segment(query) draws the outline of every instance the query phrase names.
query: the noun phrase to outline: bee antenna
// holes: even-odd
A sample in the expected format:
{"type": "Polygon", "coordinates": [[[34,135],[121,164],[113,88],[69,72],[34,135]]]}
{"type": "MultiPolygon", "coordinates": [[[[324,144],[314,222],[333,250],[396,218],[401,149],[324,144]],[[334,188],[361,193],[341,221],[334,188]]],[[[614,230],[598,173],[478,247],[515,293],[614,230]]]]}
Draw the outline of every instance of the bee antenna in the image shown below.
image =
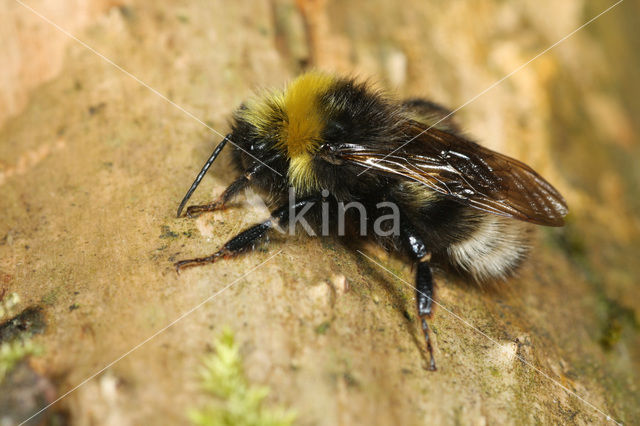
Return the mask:
{"type": "Polygon", "coordinates": [[[207,161],[204,165],[191,186],[182,200],[178,208],[177,213],[177,217],[180,217],[182,211],[187,202],[193,193],[200,183],[206,173],[217,157],[224,147],[231,136],[229,133],[216,147],[211,155],[207,161]]]}

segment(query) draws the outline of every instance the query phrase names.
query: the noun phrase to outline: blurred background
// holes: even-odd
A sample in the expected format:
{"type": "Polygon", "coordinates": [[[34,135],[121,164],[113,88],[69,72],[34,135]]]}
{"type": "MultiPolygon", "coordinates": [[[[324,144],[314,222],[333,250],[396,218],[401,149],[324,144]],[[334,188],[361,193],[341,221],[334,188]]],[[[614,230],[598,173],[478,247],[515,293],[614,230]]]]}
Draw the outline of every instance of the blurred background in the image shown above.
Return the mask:
{"type": "MultiPolygon", "coordinates": [[[[640,119],[640,2],[595,0],[451,1],[316,0],[214,1],[2,0],[0,64],[0,424],[18,424],[68,391],[72,391],[31,423],[66,424],[252,424],[233,409],[264,424],[269,417],[279,424],[473,424],[606,423],[608,415],[629,425],[640,421],[640,353],[638,280],[640,276],[640,119]],[[332,240],[276,239],[270,247],[231,261],[175,275],[173,260],[209,253],[248,224],[265,216],[242,205],[192,220],[174,218],[178,202],[218,140],[228,129],[229,113],[258,88],[283,86],[290,78],[312,67],[370,80],[398,97],[423,96],[456,110],[456,122],[479,143],[529,163],[565,195],[571,211],[564,229],[537,229],[532,257],[516,278],[486,289],[445,274],[437,276],[439,301],[468,324],[440,308],[433,322],[439,371],[425,372],[411,289],[350,248],[332,240]],[[137,346],[230,283],[234,285],[143,345],[137,346]],[[585,28],[572,32],[608,9],[585,28]],[[111,365],[133,347],[136,351],[111,365]]],[[[210,202],[234,178],[226,153],[209,173],[192,202],[210,202]]],[[[409,282],[413,273],[403,260],[368,245],[363,251],[409,282]]]]}

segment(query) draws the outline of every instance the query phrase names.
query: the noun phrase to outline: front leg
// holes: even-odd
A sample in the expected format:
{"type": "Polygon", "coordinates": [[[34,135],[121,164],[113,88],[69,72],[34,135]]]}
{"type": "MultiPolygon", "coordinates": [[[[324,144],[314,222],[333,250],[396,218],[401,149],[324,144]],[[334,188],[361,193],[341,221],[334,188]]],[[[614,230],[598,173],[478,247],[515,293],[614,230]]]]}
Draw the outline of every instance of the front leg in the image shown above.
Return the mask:
{"type": "Polygon", "coordinates": [[[214,201],[208,204],[202,205],[197,205],[189,206],[186,211],[186,217],[192,218],[204,212],[216,211],[225,208],[226,203],[233,199],[241,190],[247,187],[250,181],[248,175],[243,175],[228,186],[222,194],[214,201]]]}
{"type": "MultiPolygon", "coordinates": [[[[229,258],[255,247],[255,244],[261,240],[274,225],[274,222],[282,225],[286,224],[291,214],[303,209],[309,204],[317,200],[315,197],[308,197],[297,201],[293,204],[286,203],[274,211],[272,213],[270,218],[245,230],[231,239],[218,251],[210,255],[205,257],[183,260],[175,263],[176,272],[179,273],[181,269],[213,263],[220,258],[229,258]]],[[[300,214],[304,214],[303,210],[300,214]]]]}
{"type": "MultiPolygon", "coordinates": [[[[264,163],[258,163],[253,166],[244,172],[244,174],[229,185],[221,195],[216,200],[209,204],[189,206],[186,211],[186,215],[191,218],[201,213],[219,210],[224,208],[226,204],[230,201],[243,189],[247,188],[254,177],[266,169],[266,164],[264,163]]],[[[268,159],[267,163],[273,161],[278,156],[275,156],[268,159]]],[[[183,206],[182,203],[179,211],[179,213],[183,206]]]]}

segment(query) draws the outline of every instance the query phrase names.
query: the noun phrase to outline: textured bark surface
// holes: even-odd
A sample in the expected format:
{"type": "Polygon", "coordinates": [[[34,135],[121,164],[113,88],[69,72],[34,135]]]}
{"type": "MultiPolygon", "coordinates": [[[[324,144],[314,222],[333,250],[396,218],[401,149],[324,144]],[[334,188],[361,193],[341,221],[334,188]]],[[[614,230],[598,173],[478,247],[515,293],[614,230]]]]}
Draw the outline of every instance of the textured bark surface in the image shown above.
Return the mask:
{"type": "Polygon", "coordinates": [[[40,0],[23,3],[13,0],[3,0],[1,4],[3,13],[0,17],[0,38],[2,45],[0,52],[0,113],[0,125],[8,118],[17,114],[25,107],[29,99],[29,92],[40,84],[50,80],[59,74],[63,66],[65,58],[65,48],[72,39],[46,20],[47,19],[69,32],[74,33],[92,22],[105,11],[117,4],[115,0],[76,0],[72,1],[40,0]],[[30,6],[35,12],[27,10],[30,6]]]}
{"type": "MultiPolygon", "coordinates": [[[[640,421],[638,310],[640,229],[639,144],[640,89],[635,73],[640,65],[637,4],[627,1],[456,113],[458,123],[483,144],[526,161],[558,187],[572,208],[566,228],[537,230],[535,251],[518,276],[506,283],[482,288],[450,275],[437,274],[440,307],[433,322],[438,372],[425,371],[411,288],[356,252],[358,248],[408,282],[413,274],[406,262],[371,245],[347,246],[336,240],[277,236],[267,247],[233,260],[174,274],[172,260],[210,253],[244,227],[266,215],[250,201],[194,220],[174,218],[177,204],[219,137],[198,122],[76,42],[69,41],[58,76],[32,91],[28,105],[0,128],[0,290],[20,293],[22,307],[42,306],[48,328],[35,339],[45,352],[29,362],[38,373],[50,378],[60,396],[230,283],[236,283],[50,408],[66,414],[73,424],[153,424],[186,422],[186,410],[204,399],[197,377],[199,362],[224,324],[235,330],[250,381],[271,386],[270,400],[297,410],[299,424],[465,424],[604,423],[607,417],[560,387],[559,383],[616,419],[631,424],[640,421]]],[[[515,4],[489,0],[405,2],[402,8],[385,1],[270,1],[133,2],[109,8],[76,36],[224,135],[230,112],[257,87],[280,86],[307,65],[371,78],[401,96],[425,96],[455,109],[609,6],[605,1],[525,1],[515,4]]],[[[234,178],[226,153],[211,171],[191,201],[210,201],[234,178]]],[[[30,11],[11,6],[18,19],[35,20],[30,11]]]]}

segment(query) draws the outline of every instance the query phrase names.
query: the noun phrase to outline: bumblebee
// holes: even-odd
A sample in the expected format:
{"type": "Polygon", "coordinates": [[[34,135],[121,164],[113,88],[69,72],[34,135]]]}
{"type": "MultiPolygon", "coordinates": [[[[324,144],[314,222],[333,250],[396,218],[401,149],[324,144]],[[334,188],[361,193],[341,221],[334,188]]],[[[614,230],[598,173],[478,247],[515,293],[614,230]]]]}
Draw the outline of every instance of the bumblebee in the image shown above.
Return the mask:
{"type": "MultiPolygon", "coordinates": [[[[187,207],[188,217],[224,208],[241,190],[251,186],[268,195],[277,205],[270,218],[243,231],[210,256],[175,263],[176,270],[214,262],[251,249],[277,225],[286,226],[291,216],[303,213],[317,227],[342,204],[356,202],[362,205],[367,216],[365,230],[370,230],[373,222],[389,213],[389,208],[377,208],[382,203],[396,207],[397,227],[373,234],[373,238],[387,249],[398,251],[414,264],[417,310],[430,359],[428,368],[435,369],[427,321],[433,314],[434,285],[432,267],[451,269],[481,282],[509,277],[523,261],[529,249],[528,235],[532,225],[561,226],[568,207],[560,193],[526,164],[481,146],[464,136],[450,118],[452,113],[439,105],[423,99],[395,100],[371,87],[368,83],[314,71],[299,76],[284,89],[261,93],[244,103],[233,114],[231,132],[217,146],[181,202],[177,212],[179,217],[188,200],[227,142],[233,145],[233,162],[240,175],[213,203],[187,207]],[[298,198],[288,196],[293,189],[298,198]]],[[[357,214],[345,215],[347,223],[357,229],[357,214]]],[[[329,233],[337,231],[334,223],[329,233]]]]}

